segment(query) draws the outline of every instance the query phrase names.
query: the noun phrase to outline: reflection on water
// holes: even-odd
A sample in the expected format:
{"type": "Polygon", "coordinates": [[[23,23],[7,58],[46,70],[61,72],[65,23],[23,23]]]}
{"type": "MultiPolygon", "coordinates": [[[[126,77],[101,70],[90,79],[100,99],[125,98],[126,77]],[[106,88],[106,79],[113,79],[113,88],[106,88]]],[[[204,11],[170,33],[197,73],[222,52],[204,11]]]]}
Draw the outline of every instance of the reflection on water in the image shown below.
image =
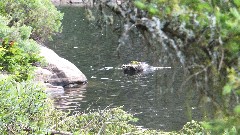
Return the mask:
{"type": "Polygon", "coordinates": [[[198,107],[199,93],[189,84],[181,90],[179,90],[183,81],[184,76],[182,67],[163,68],[148,74],[133,76],[126,76],[121,69],[119,69],[122,64],[127,63],[132,60],[145,61],[154,66],[170,67],[169,63],[159,63],[159,61],[152,61],[154,55],[143,52],[145,47],[139,46],[129,50],[130,46],[123,46],[121,54],[116,53],[117,43],[117,34],[109,32],[109,34],[104,36],[97,34],[99,30],[95,28],[93,24],[85,20],[84,19],[83,10],[75,7],[62,7],[61,10],[65,13],[65,17],[63,21],[63,34],[54,37],[54,41],[48,43],[48,46],[58,53],[58,54],[74,63],[88,78],[88,84],[84,85],[80,88],[68,88],[63,92],[51,94],[55,102],[56,108],[67,111],[69,110],[73,113],[79,111],[85,111],[97,109],[103,109],[108,106],[113,107],[124,106],[124,110],[132,113],[140,119],[137,125],[149,128],[159,129],[168,131],[171,130],[179,130],[188,121],[192,119],[201,119],[202,115],[202,109],[198,107]]]}
{"type": "Polygon", "coordinates": [[[84,95],[85,91],[86,93],[86,86],[88,85],[83,85],[79,88],[65,88],[64,91],[56,92],[58,91],[49,91],[47,92],[50,97],[50,98],[54,99],[54,104],[57,109],[59,109],[67,111],[74,111],[78,108],[80,107],[80,102],[78,101],[82,101],[85,96],[84,95]]]}

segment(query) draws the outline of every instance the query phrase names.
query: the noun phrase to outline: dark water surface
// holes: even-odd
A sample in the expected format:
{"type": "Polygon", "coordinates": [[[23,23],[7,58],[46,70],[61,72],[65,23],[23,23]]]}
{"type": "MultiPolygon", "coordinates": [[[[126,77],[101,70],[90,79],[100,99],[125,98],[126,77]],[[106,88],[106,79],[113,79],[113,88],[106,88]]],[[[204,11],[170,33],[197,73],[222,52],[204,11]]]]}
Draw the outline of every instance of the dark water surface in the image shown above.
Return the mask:
{"type": "MultiPolygon", "coordinates": [[[[116,33],[108,32],[105,34],[101,34],[101,30],[97,29],[96,25],[86,20],[84,14],[84,10],[74,7],[61,7],[60,10],[65,13],[63,24],[63,33],[55,36],[53,41],[47,43],[49,47],[53,49],[56,53],[74,63],[88,78],[88,84],[81,87],[83,88],[67,89],[66,88],[64,93],[52,93],[57,109],[69,110],[73,113],[80,112],[86,112],[90,110],[100,109],[122,106],[124,110],[134,114],[139,120],[137,125],[149,128],[165,130],[165,131],[178,130],[188,121],[193,119],[197,120],[202,119],[202,109],[197,107],[199,94],[189,83],[187,86],[180,90],[184,77],[181,67],[175,68],[170,68],[162,69],[150,74],[138,76],[125,76],[120,68],[121,65],[132,60],[146,61],[147,62],[154,66],[159,66],[159,63],[153,60],[151,53],[143,52],[147,50],[142,47],[133,48],[127,45],[122,47],[121,52],[117,53],[116,49],[118,45],[117,39],[118,37],[116,33]]],[[[170,66],[166,64],[160,66],[170,66]]]]}

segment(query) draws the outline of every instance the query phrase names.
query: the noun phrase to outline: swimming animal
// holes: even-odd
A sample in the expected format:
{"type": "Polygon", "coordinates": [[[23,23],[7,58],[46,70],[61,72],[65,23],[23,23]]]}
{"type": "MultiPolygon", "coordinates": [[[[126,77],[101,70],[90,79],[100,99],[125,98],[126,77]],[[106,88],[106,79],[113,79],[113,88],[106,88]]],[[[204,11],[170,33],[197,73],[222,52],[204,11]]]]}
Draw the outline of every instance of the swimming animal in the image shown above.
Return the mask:
{"type": "Polygon", "coordinates": [[[143,74],[150,73],[154,71],[156,69],[152,66],[151,66],[145,62],[131,61],[131,62],[127,64],[123,64],[122,67],[122,68],[124,72],[124,74],[130,75],[143,74]]]}

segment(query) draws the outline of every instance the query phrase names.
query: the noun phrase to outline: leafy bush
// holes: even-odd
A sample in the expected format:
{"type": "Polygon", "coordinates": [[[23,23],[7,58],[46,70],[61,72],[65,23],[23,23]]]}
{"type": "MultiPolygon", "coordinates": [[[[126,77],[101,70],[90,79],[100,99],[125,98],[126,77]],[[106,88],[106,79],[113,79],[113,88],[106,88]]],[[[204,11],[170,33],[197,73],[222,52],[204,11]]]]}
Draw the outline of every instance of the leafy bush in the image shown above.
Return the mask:
{"type": "Polygon", "coordinates": [[[50,117],[51,109],[50,105],[46,98],[43,87],[39,85],[34,82],[29,81],[20,83],[16,82],[10,77],[6,78],[0,78],[0,105],[1,103],[0,110],[1,114],[0,115],[0,130],[1,134],[40,134],[47,133],[47,129],[49,126],[48,121],[51,121],[50,117]]]}
{"type": "Polygon", "coordinates": [[[92,134],[96,133],[109,134],[120,134],[128,132],[133,130],[133,126],[128,124],[128,122],[137,120],[133,118],[131,114],[126,113],[126,112],[119,108],[113,108],[115,109],[104,110],[97,112],[92,112],[85,114],[81,114],[68,117],[63,119],[64,122],[62,122],[56,123],[56,130],[60,129],[64,131],[67,131],[80,134],[92,134]]]}
{"type": "Polygon", "coordinates": [[[187,122],[179,132],[179,134],[193,135],[198,134],[204,134],[205,132],[203,127],[199,122],[192,120],[191,122],[187,122]]]}
{"type": "Polygon", "coordinates": [[[32,71],[31,63],[38,61],[40,57],[38,56],[39,50],[39,45],[36,41],[42,41],[50,37],[53,33],[61,31],[61,20],[63,16],[56,8],[51,2],[50,0],[19,0],[15,1],[9,0],[2,0],[0,3],[0,42],[2,45],[0,51],[1,63],[0,67],[4,70],[8,72],[13,73],[20,77],[19,81],[20,80],[25,80],[29,77],[28,73],[28,68],[32,71]],[[14,47],[3,48],[4,44],[9,44],[11,40],[15,42],[14,47]]]}
{"type": "Polygon", "coordinates": [[[5,72],[15,75],[15,79],[18,81],[26,80],[29,79],[34,68],[31,64],[37,62],[39,62],[41,59],[39,55],[39,48],[37,42],[29,38],[31,32],[31,28],[32,27],[23,25],[24,26],[13,26],[11,27],[7,26],[10,21],[8,17],[5,17],[0,15],[0,44],[1,42],[0,49],[0,69],[5,72]]]}
{"type": "MultiPolygon", "coordinates": [[[[11,27],[14,26],[24,26],[31,27],[31,38],[35,40],[43,41],[44,40],[51,37],[51,35],[55,33],[56,32],[60,32],[61,30],[61,21],[63,17],[63,14],[59,12],[56,8],[51,2],[50,0],[3,0],[1,1],[0,2],[0,12],[3,16],[7,16],[10,20],[10,21],[7,25],[11,27]]],[[[24,32],[26,35],[21,38],[29,37],[28,36],[30,33],[29,32],[25,32],[26,29],[21,29],[20,31],[24,32]]]]}
{"type": "Polygon", "coordinates": [[[10,18],[8,17],[2,16],[0,13],[0,41],[3,41],[5,39],[10,39],[8,40],[18,42],[18,46],[22,49],[27,53],[38,53],[39,51],[39,44],[35,41],[31,39],[29,39],[31,34],[32,28],[32,27],[24,25],[22,26],[15,26],[9,27],[8,25],[10,22],[10,18]]]}
{"type": "Polygon", "coordinates": [[[22,49],[18,47],[16,42],[12,41],[4,40],[0,49],[0,69],[9,73],[13,75],[16,81],[21,81],[30,79],[31,76],[34,69],[35,68],[31,65],[41,60],[41,57],[37,54],[39,53],[25,53],[22,49]]]}
{"type": "Polygon", "coordinates": [[[135,135],[156,134],[163,134],[161,135],[173,134],[170,132],[164,132],[155,130],[145,129],[136,126],[130,123],[136,122],[138,120],[137,119],[133,117],[133,115],[126,112],[122,110],[122,107],[117,107],[119,108],[116,108],[101,110],[95,112],[85,113],[81,114],[81,113],[71,116],[58,117],[57,123],[55,123],[52,130],[55,131],[64,131],[69,133],[78,134],[104,134],[108,135],[117,134],[131,134],[135,135]]]}

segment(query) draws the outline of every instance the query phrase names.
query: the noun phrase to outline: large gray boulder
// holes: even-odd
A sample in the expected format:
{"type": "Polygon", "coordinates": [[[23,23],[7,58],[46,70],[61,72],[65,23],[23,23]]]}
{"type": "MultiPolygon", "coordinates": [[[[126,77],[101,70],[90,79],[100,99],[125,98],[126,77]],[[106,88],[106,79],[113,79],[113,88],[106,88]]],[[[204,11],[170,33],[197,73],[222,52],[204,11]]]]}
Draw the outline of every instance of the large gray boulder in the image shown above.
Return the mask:
{"type": "Polygon", "coordinates": [[[48,83],[54,86],[70,87],[72,86],[77,87],[82,84],[85,84],[87,81],[87,79],[85,75],[72,63],[65,59],[60,57],[52,50],[46,47],[42,46],[40,48],[41,53],[39,54],[44,57],[46,61],[46,66],[42,67],[38,67],[35,72],[36,74],[36,79],[37,81],[41,81],[45,83],[48,83]]]}

